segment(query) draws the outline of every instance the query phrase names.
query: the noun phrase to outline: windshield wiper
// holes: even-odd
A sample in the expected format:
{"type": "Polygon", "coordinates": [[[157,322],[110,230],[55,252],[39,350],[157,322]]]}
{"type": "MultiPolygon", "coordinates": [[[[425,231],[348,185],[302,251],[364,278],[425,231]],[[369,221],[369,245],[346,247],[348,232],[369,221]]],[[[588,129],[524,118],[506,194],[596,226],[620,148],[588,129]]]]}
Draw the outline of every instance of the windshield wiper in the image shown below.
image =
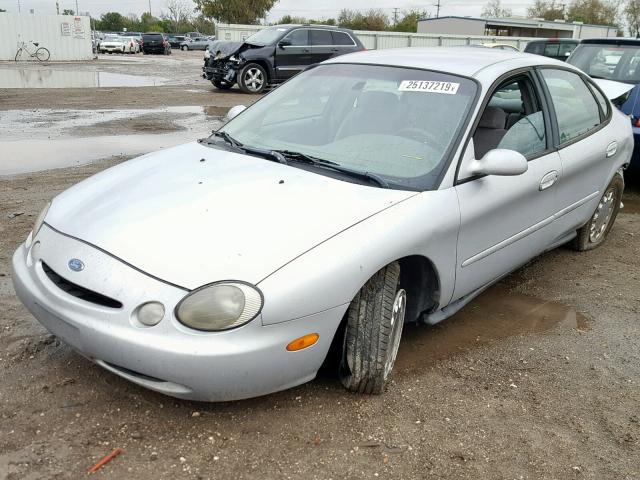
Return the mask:
{"type": "Polygon", "coordinates": [[[241,143],[235,139],[225,131],[216,130],[212,131],[212,136],[215,136],[221,138],[231,145],[237,148],[241,148],[243,147],[242,143],[241,143]]]}
{"type": "Polygon", "coordinates": [[[299,152],[287,150],[275,150],[271,153],[279,153],[289,160],[298,161],[317,167],[325,168],[340,172],[350,176],[375,182],[382,188],[389,188],[389,183],[383,178],[375,173],[351,169],[332,161],[323,159],[299,152]]]}
{"type": "MultiPolygon", "coordinates": [[[[212,131],[212,136],[221,138],[233,147],[249,154],[254,155],[273,160],[286,165],[288,163],[284,155],[283,155],[277,151],[273,151],[269,150],[246,146],[234,138],[225,131],[212,131]]],[[[201,139],[201,143],[209,144],[214,143],[206,139],[201,139]]]]}

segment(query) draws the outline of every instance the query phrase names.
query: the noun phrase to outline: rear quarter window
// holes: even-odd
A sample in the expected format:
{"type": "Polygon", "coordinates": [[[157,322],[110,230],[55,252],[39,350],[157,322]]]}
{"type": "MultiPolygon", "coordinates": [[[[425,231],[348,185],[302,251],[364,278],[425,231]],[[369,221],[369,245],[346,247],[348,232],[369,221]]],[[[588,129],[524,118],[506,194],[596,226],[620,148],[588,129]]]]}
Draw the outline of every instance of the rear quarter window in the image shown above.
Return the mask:
{"type": "Polygon", "coordinates": [[[352,40],[350,36],[343,32],[337,32],[333,31],[335,32],[331,32],[333,40],[333,44],[336,45],[349,46],[353,46],[355,45],[353,40],[352,40]]]}

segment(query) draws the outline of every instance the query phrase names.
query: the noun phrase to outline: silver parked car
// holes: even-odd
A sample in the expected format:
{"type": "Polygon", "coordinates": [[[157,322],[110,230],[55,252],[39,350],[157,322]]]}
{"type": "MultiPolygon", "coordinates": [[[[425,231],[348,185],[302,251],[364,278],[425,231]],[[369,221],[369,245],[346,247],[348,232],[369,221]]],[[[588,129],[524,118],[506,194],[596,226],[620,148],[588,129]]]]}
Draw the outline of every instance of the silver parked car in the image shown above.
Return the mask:
{"type": "Polygon", "coordinates": [[[570,241],[578,251],[602,244],[618,213],[623,187],[622,172],[634,149],[630,123],[605,97],[611,82],[601,88],[578,69],[549,58],[493,49],[457,48],[373,50],[342,56],[306,70],[247,109],[233,108],[232,119],[209,138],[144,156],[106,170],[58,195],[38,216],[32,232],[13,256],[14,286],[23,303],[46,328],[95,363],[139,385],[180,398],[215,401],[245,398],[285,389],[313,379],[334,344],[339,349],[339,378],[349,391],[382,393],[396,359],[404,322],[422,321],[432,325],[450,316],[493,283],[541,253],[570,241]]]}

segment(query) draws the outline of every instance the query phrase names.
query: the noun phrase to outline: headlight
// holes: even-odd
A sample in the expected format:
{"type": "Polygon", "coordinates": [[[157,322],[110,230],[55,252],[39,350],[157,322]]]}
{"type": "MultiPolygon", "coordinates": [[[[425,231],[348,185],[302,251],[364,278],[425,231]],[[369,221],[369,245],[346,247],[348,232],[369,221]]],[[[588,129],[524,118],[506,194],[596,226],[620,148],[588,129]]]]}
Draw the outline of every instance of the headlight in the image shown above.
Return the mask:
{"type": "Polygon", "coordinates": [[[47,213],[51,205],[51,202],[48,202],[36,218],[33,227],[32,233],[32,237],[36,238],[35,237],[39,231],[43,223],[47,213]]]}
{"type": "Polygon", "coordinates": [[[242,282],[226,281],[200,287],[183,298],[177,306],[175,311],[177,319],[185,325],[191,328],[208,331],[220,331],[235,328],[245,324],[255,318],[262,308],[263,300],[261,292],[251,285],[242,282]]]}

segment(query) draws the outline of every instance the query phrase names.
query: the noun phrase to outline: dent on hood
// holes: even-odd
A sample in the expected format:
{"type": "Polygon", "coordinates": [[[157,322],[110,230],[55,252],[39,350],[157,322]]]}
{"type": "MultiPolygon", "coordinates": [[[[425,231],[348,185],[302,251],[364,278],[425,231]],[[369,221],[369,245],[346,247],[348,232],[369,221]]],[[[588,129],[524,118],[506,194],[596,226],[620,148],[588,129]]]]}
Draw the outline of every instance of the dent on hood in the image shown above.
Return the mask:
{"type": "Polygon", "coordinates": [[[218,41],[212,42],[209,47],[209,51],[215,59],[225,59],[236,54],[238,54],[250,47],[251,45],[245,42],[218,41]]]}

